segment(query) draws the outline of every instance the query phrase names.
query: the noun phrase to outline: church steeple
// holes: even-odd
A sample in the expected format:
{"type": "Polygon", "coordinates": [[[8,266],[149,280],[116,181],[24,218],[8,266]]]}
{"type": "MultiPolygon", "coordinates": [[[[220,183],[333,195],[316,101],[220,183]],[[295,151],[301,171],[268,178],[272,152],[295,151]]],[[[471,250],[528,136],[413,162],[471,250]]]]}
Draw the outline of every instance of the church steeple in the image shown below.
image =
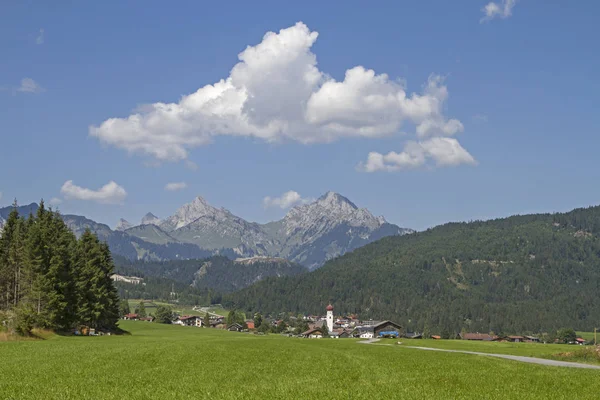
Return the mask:
{"type": "Polygon", "coordinates": [[[333,307],[330,303],[326,308],[327,313],[326,320],[328,331],[331,332],[333,331],[333,307]]]}

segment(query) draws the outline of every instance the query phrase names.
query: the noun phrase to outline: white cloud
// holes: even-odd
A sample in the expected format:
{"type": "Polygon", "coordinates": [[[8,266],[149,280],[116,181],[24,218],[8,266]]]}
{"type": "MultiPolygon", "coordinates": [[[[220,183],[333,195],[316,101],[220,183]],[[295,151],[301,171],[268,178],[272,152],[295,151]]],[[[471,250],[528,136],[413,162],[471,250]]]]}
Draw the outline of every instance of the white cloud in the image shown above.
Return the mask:
{"type": "Polygon", "coordinates": [[[484,114],[476,114],[472,116],[472,118],[473,122],[480,123],[487,123],[488,121],[488,116],[484,114]]]}
{"type": "Polygon", "coordinates": [[[486,22],[498,17],[504,19],[510,17],[512,14],[512,10],[518,0],[502,0],[499,2],[490,2],[481,10],[485,15],[480,19],[480,23],[486,22]]]}
{"type": "Polygon", "coordinates": [[[52,206],[57,206],[61,204],[62,204],[63,200],[59,198],[55,197],[54,197],[50,199],[48,203],[52,206]]]}
{"type": "Polygon", "coordinates": [[[416,168],[427,165],[430,160],[435,167],[443,167],[456,166],[462,164],[477,165],[476,161],[459,143],[456,139],[444,137],[436,137],[420,142],[410,141],[406,143],[404,149],[401,153],[391,152],[385,155],[377,152],[370,152],[366,162],[359,165],[359,169],[365,172],[388,171],[396,171],[416,168]]]}
{"type": "Polygon", "coordinates": [[[75,185],[72,180],[69,180],[64,183],[61,189],[61,193],[65,196],[66,199],[74,199],[92,201],[104,204],[122,204],[127,195],[125,189],[113,181],[111,181],[97,190],[93,190],[75,185]]]}
{"type": "Polygon", "coordinates": [[[190,170],[194,171],[198,170],[198,165],[194,162],[190,160],[186,160],[185,163],[186,168],[187,168],[190,170]]]}
{"type": "Polygon", "coordinates": [[[187,183],[183,182],[172,182],[174,183],[169,183],[165,186],[165,190],[168,191],[178,191],[187,188],[187,183]]]}
{"type": "Polygon", "coordinates": [[[29,93],[39,93],[44,91],[45,89],[43,88],[31,78],[23,78],[21,81],[21,85],[16,89],[18,92],[29,93]]]}
{"type": "Polygon", "coordinates": [[[45,33],[43,28],[41,28],[37,37],[36,38],[36,44],[39,45],[43,44],[44,42],[44,33],[45,33]]]}
{"type": "Polygon", "coordinates": [[[293,206],[297,204],[302,204],[310,202],[313,199],[303,198],[298,192],[294,191],[289,191],[284,193],[278,197],[272,197],[268,196],[263,199],[263,204],[265,208],[275,207],[279,207],[282,209],[286,209],[293,206]]]}
{"type": "Polygon", "coordinates": [[[464,130],[461,121],[446,118],[443,113],[448,91],[441,77],[432,74],[421,93],[408,93],[403,83],[361,66],[348,69],[342,81],[337,81],[318,69],[316,55],[310,50],[319,35],[300,22],[291,27],[266,34],[260,44],[248,47],[238,55],[239,61],[232,69],[228,77],[216,83],[202,87],[193,93],[182,97],[178,103],[156,103],[138,108],[136,112],[124,118],[111,118],[89,129],[90,135],[107,144],[135,153],[147,155],[161,161],[187,160],[190,149],[208,144],[219,135],[254,137],[269,142],[288,140],[306,144],[331,142],[346,137],[377,137],[398,133],[404,123],[413,123],[420,138],[454,135],[464,130]]]}

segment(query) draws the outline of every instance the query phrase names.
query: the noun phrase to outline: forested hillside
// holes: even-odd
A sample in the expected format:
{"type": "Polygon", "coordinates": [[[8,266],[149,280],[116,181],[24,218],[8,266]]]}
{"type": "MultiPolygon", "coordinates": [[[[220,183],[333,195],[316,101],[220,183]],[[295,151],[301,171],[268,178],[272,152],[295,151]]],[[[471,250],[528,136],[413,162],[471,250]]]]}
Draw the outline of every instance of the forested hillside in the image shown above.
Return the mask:
{"type": "Polygon", "coordinates": [[[363,318],[369,317],[396,320],[411,330],[458,332],[462,330],[503,333],[550,330],[564,326],[590,331],[600,323],[600,207],[592,207],[561,214],[546,214],[519,216],[483,222],[451,223],[415,234],[385,238],[329,262],[319,270],[297,277],[271,278],[226,297],[229,306],[266,313],[285,311],[315,313],[322,312],[327,302],[332,302],[337,313],[357,313],[363,318]]]}
{"type": "Polygon", "coordinates": [[[293,276],[309,271],[304,267],[283,259],[258,257],[254,258],[242,259],[235,261],[222,256],[216,256],[199,260],[177,260],[160,262],[140,261],[131,262],[123,258],[117,258],[118,269],[127,272],[138,271],[136,276],[151,277],[155,279],[165,279],[190,286],[194,288],[202,290],[199,295],[205,296],[209,290],[221,293],[226,293],[241,289],[268,277],[293,276]]]}
{"type": "Polygon", "coordinates": [[[33,215],[26,217],[20,216],[16,205],[6,219],[0,239],[0,328],[8,328],[22,334],[29,334],[33,328],[44,328],[59,331],[68,331],[81,325],[103,329],[115,329],[118,316],[118,295],[110,277],[114,267],[109,247],[88,231],[84,232],[78,240],[71,230],[67,227],[58,213],[47,210],[42,202],[33,215]]]}

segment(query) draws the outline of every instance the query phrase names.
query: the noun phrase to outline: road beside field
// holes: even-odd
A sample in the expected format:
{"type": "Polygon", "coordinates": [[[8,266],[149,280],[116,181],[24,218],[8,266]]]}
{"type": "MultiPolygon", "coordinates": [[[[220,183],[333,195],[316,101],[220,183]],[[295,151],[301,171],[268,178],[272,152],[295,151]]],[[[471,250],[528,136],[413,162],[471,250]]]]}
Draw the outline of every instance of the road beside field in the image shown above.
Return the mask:
{"type": "MultiPolygon", "coordinates": [[[[442,349],[414,346],[401,346],[401,347],[424,350],[469,354],[494,357],[529,363],[550,366],[575,368],[592,369],[600,369],[600,366],[571,362],[553,360],[531,357],[519,356],[502,354],[488,353],[469,351],[442,349]]],[[[374,342],[366,343],[367,345],[374,342]]]]}

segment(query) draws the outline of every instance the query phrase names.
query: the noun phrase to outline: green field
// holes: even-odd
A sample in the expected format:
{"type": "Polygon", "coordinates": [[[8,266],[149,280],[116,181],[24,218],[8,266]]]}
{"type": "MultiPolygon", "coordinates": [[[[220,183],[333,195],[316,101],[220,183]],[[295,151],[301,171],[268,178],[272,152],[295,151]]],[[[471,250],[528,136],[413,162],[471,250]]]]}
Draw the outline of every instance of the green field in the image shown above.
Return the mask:
{"type": "MultiPolygon", "coordinates": [[[[471,355],[422,351],[395,345],[386,346],[357,344],[355,339],[319,340],[289,338],[276,335],[261,336],[210,329],[190,328],[149,323],[123,321],[120,325],[132,335],[95,337],[53,337],[47,340],[0,343],[0,399],[162,399],[166,398],[257,399],[362,399],[370,395],[390,399],[596,399],[600,390],[600,371],[540,366],[499,359],[471,355]]],[[[413,342],[446,346],[448,342],[428,340],[413,342]]],[[[562,346],[527,345],[531,347],[557,349],[562,346]]],[[[532,354],[538,350],[524,350],[518,347],[519,354],[532,354]]]]}
{"type": "MultiPolygon", "coordinates": [[[[156,310],[156,307],[162,305],[171,307],[173,311],[181,315],[198,315],[203,316],[202,312],[193,310],[193,307],[189,305],[181,305],[168,303],[159,301],[149,300],[143,300],[145,304],[146,314],[154,314],[156,310]]],[[[208,311],[214,313],[224,316],[227,316],[228,310],[226,310],[221,307],[214,307],[210,306],[212,307],[207,307],[208,311]]],[[[134,310],[139,304],[142,300],[138,299],[129,299],[128,301],[131,312],[134,312],[134,310]]]]}

